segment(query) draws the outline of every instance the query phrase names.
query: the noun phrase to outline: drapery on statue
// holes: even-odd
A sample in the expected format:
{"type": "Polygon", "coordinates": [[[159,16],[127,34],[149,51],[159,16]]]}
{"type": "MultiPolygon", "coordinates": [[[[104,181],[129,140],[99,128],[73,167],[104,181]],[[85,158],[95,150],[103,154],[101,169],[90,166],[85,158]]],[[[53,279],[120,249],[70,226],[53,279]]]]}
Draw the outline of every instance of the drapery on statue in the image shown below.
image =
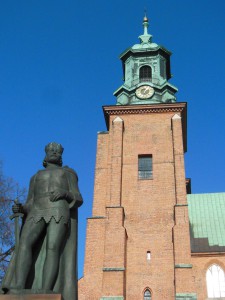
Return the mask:
{"type": "Polygon", "coordinates": [[[77,218],[77,208],[82,205],[83,200],[78,187],[78,179],[75,171],[66,166],[62,168],[62,154],[64,149],[60,144],[54,143],[49,143],[45,148],[46,155],[43,164],[45,170],[40,170],[31,178],[27,200],[24,206],[16,203],[13,207],[13,213],[24,213],[23,224],[20,235],[20,239],[3,281],[2,290],[6,293],[27,293],[27,288],[32,293],[62,293],[64,300],[77,300],[77,218]]]}

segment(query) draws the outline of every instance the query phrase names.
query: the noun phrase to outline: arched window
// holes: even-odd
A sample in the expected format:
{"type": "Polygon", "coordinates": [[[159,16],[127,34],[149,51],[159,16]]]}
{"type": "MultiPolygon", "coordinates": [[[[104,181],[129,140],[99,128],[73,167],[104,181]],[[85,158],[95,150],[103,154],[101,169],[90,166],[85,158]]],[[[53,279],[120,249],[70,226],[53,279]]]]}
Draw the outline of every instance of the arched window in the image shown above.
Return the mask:
{"type": "Polygon", "coordinates": [[[221,267],[215,264],[210,266],[206,273],[207,291],[209,299],[210,298],[218,298],[225,297],[225,274],[221,267]]]}
{"type": "Polygon", "coordinates": [[[146,289],[144,293],[144,300],[151,300],[152,299],[150,290],[148,289],[146,289]]]}
{"type": "Polygon", "coordinates": [[[139,71],[139,78],[140,82],[149,81],[153,80],[152,79],[152,71],[151,67],[147,66],[142,66],[139,71]]]}

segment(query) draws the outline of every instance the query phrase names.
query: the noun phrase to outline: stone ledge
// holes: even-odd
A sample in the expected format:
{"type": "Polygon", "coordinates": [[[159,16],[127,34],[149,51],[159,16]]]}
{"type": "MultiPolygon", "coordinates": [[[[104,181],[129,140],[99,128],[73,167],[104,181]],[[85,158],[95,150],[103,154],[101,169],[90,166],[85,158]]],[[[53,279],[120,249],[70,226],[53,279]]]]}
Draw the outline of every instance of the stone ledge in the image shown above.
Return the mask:
{"type": "Polygon", "coordinates": [[[197,300],[197,294],[195,293],[176,293],[176,300],[197,300]]]}
{"type": "Polygon", "coordinates": [[[102,216],[95,216],[93,217],[88,217],[87,220],[92,219],[106,219],[106,217],[102,216]]]}
{"type": "Polygon", "coordinates": [[[194,266],[191,264],[177,264],[176,263],[175,268],[191,268],[194,266]]]}
{"type": "Polygon", "coordinates": [[[101,270],[109,272],[110,271],[125,271],[125,268],[104,268],[101,270]]]}
{"type": "Polygon", "coordinates": [[[109,134],[109,131],[98,131],[97,134],[109,134]]]}
{"type": "Polygon", "coordinates": [[[106,206],[106,208],[125,208],[122,206],[106,206]]]}
{"type": "Polygon", "coordinates": [[[122,296],[103,296],[105,297],[101,297],[100,300],[124,300],[124,297],[122,296]]]}

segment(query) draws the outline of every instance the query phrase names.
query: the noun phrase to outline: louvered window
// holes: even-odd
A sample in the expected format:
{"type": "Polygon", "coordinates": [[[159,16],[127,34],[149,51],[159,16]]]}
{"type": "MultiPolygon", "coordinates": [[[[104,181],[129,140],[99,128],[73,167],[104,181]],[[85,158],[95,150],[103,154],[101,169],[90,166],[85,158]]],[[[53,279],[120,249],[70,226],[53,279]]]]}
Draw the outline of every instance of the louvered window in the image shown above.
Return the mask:
{"type": "Polygon", "coordinates": [[[139,71],[139,78],[140,82],[144,82],[147,81],[147,82],[152,80],[152,71],[151,67],[147,66],[142,66],[139,71]]]}
{"type": "Polygon", "coordinates": [[[166,78],[166,70],[165,65],[166,67],[165,61],[166,60],[162,59],[160,61],[160,76],[163,76],[161,77],[166,78]]]}
{"type": "Polygon", "coordinates": [[[152,171],[152,155],[139,155],[138,160],[138,178],[141,179],[151,179],[153,174],[152,171]]]}

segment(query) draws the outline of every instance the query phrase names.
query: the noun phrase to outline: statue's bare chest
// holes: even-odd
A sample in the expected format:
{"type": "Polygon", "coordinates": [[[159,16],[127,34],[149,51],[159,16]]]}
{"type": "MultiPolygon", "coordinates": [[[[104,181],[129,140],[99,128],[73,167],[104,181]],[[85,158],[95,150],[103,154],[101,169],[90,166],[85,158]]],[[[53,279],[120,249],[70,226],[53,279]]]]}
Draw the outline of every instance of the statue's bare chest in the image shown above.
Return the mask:
{"type": "Polygon", "coordinates": [[[65,170],[61,168],[56,168],[58,169],[48,169],[40,171],[36,174],[35,182],[34,185],[34,189],[35,193],[42,193],[54,191],[58,189],[68,190],[68,182],[66,177],[65,170]]]}

